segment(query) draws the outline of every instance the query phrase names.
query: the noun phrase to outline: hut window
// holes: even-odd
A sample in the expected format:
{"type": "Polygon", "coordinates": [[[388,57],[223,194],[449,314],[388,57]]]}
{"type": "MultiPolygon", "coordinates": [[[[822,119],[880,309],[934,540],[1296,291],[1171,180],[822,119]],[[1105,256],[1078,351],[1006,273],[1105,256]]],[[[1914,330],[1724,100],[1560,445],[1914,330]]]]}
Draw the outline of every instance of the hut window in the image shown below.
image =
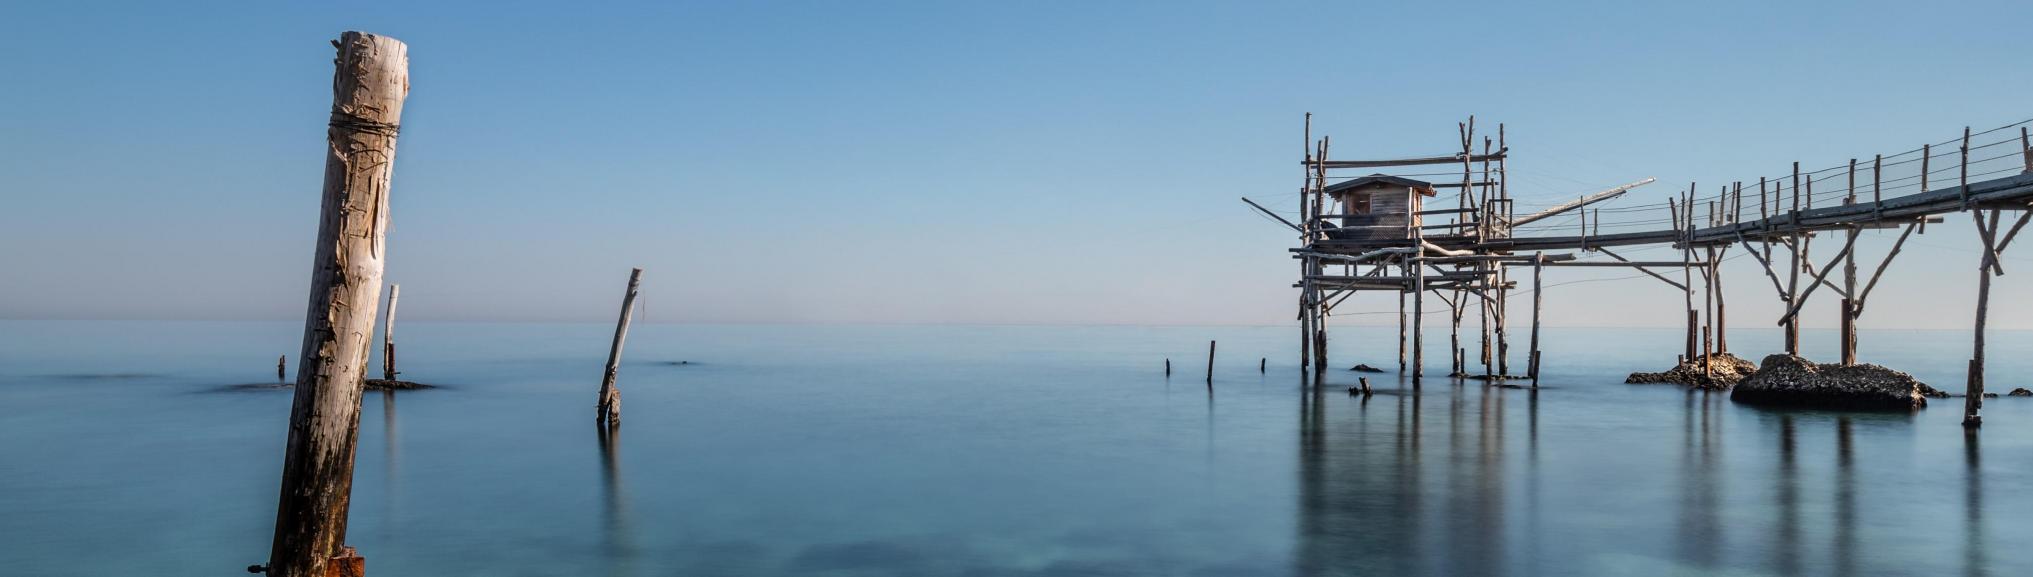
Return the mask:
{"type": "Polygon", "coordinates": [[[1352,214],[1366,215],[1370,213],[1371,209],[1371,194],[1364,193],[1360,194],[1351,195],[1351,202],[1349,208],[1352,214]]]}

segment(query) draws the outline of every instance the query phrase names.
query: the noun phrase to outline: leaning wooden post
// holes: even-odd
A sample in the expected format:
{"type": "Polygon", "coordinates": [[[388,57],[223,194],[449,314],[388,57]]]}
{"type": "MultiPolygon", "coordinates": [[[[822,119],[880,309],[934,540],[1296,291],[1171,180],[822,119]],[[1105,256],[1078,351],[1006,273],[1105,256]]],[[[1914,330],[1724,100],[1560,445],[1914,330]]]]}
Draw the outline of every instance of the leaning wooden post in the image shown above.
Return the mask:
{"type": "Polygon", "coordinates": [[[621,409],[620,397],[616,383],[619,363],[634,307],[634,303],[638,296],[642,269],[634,268],[631,272],[605,369],[597,407],[596,421],[607,426],[615,426],[619,424],[621,409]]]}
{"type": "Polygon", "coordinates": [[[395,381],[399,373],[396,368],[395,357],[395,345],[393,337],[393,328],[399,294],[399,285],[391,284],[389,290],[388,308],[384,315],[383,328],[384,337],[383,352],[383,366],[384,380],[395,381]]]}
{"type": "Polygon", "coordinates": [[[338,39],[320,223],[271,552],[266,571],[271,577],[321,577],[364,572],[364,560],[344,545],[364,373],[367,366],[384,265],[392,166],[401,112],[408,88],[406,44],[391,38],[349,30],[338,39]]]}

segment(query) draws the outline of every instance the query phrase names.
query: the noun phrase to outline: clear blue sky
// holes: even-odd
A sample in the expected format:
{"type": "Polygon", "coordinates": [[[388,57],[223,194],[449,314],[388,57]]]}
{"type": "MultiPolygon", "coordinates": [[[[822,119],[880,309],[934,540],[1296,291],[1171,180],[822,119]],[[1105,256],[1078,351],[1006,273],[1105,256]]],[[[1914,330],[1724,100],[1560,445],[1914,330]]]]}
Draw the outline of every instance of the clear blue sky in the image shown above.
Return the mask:
{"type": "MultiPolygon", "coordinates": [[[[1528,201],[1561,198],[1650,175],[1662,181],[1637,197],[1655,203],[1692,180],[1708,185],[1782,170],[1795,159],[1815,167],[2033,117],[2033,80],[2024,63],[2033,3],[1517,3],[1053,2],[389,3],[18,3],[0,7],[0,192],[0,318],[296,319],[302,314],[316,217],[334,36],[349,28],[395,36],[411,45],[412,85],[397,162],[389,281],[404,284],[404,316],[418,320],[608,320],[630,266],[644,266],[652,322],[1281,323],[1293,317],[1291,233],[1250,214],[1235,198],[1247,194],[1288,210],[1299,182],[1300,116],[1310,110],[1340,157],[1446,152],[1462,117],[1509,124],[1515,194],[1528,201]]],[[[1973,229],[1952,218],[1896,267],[1880,302],[1945,294],[1934,306],[1877,305],[1865,325],[1966,327],[1974,281],[1973,229]]],[[[1636,280],[1579,284],[1549,293],[1549,310],[1561,324],[1677,324],[1677,292],[1636,280]]],[[[1777,304],[1744,258],[1730,268],[1734,325],[1764,325],[1777,304]]],[[[2016,304],[2033,274],[2033,256],[2008,258],[1993,324],[2033,327],[2033,309],[2016,304]]],[[[1890,235],[1874,235],[1865,251],[1879,254],[1890,235]]],[[[1835,317],[1810,311],[1810,327],[1835,317]]]]}

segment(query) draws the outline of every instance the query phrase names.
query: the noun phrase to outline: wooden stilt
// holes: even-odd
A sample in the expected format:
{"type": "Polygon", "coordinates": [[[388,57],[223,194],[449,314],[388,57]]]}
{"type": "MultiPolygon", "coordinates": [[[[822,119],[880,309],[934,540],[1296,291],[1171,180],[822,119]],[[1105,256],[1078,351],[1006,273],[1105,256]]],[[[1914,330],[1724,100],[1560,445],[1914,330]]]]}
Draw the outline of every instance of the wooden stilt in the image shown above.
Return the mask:
{"type": "Polygon", "coordinates": [[[391,285],[389,289],[388,308],[384,316],[383,329],[384,336],[383,355],[383,368],[384,380],[395,381],[399,373],[396,368],[395,356],[396,350],[393,334],[393,328],[399,295],[399,285],[391,285]]]}
{"type": "Polygon", "coordinates": [[[275,531],[266,572],[272,577],[324,577],[335,569],[363,570],[365,564],[345,543],[364,372],[367,366],[385,258],[390,186],[397,133],[408,84],[406,44],[391,38],[349,30],[338,39],[321,214],[307,314],[282,475],[275,531]]]}
{"type": "MultiPolygon", "coordinates": [[[[1980,258],[1983,264],[1979,267],[1979,285],[1975,312],[1973,356],[1970,362],[1967,375],[1964,426],[1972,428],[1980,426],[1984,387],[1986,323],[1992,276],[1992,261],[1994,253],[1988,239],[1984,239],[1987,249],[1985,255],[1980,258]]],[[[1998,221],[1998,211],[1993,210],[1990,223],[1994,229],[1998,221]]]]}
{"type": "Polygon", "coordinates": [[[1398,322],[1397,326],[1398,348],[1398,366],[1401,374],[1405,371],[1407,362],[1406,351],[1407,328],[1406,324],[1405,293],[1401,291],[1398,294],[1398,322]]]}
{"type": "Polygon", "coordinates": [[[1537,253],[1533,262],[1533,296],[1532,321],[1530,339],[1530,357],[1528,361],[1528,371],[1535,387],[1538,383],[1541,366],[1540,338],[1541,316],[1543,305],[1543,273],[1545,258],[1544,253],[1537,253]]]}
{"type": "Polygon", "coordinates": [[[1171,377],[1172,371],[1172,366],[1168,357],[1164,362],[1164,373],[1167,378],[1171,377]]]}
{"type": "Polygon", "coordinates": [[[630,275],[615,332],[611,342],[610,353],[606,364],[597,407],[596,420],[606,426],[618,426],[621,415],[621,402],[617,384],[618,367],[634,309],[634,302],[638,298],[642,269],[634,267],[630,275]]]}
{"type": "Polygon", "coordinates": [[[1423,374],[1423,331],[1425,283],[1425,274],[1418,269],[1418,264],[1422,259],[1418,257],[1407,257],[1407,273],[1414,281],[1412,324],[1412,377],[1415,390],[1419,388],[1423,374]]]}

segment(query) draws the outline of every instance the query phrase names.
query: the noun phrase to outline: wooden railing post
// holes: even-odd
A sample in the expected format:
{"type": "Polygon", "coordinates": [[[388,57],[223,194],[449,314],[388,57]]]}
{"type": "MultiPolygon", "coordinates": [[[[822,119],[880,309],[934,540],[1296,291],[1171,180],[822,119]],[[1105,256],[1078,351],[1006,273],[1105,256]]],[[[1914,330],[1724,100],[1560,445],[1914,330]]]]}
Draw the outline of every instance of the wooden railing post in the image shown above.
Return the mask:
{"type": "Polygon", "coordinates": [[[361,396],[384,265],[391,176],[400,117],[408,87],[406,44],[391,38],[349,30],[338,39],[322,206],[308,308],[292,408],[274,537],[267,572],[272,577],[325,577],[334,571],[358,574],[365,563],[344,545],[361,396]]]}

